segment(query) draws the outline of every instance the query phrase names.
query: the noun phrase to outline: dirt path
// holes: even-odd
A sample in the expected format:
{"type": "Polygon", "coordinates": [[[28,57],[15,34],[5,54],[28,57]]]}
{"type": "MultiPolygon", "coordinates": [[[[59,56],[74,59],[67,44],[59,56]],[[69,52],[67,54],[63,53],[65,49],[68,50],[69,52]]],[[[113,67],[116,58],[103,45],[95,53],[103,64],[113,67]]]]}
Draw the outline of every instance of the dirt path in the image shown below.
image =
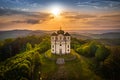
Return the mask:
{"type": "Polygon", "coordinates": [[[55,75],[52,76],[52,80],[68,80],[67,77],[67,71],[65,69],[64,65],[59,65],[58,68],[57,72],[53,74],[55,75]]]}

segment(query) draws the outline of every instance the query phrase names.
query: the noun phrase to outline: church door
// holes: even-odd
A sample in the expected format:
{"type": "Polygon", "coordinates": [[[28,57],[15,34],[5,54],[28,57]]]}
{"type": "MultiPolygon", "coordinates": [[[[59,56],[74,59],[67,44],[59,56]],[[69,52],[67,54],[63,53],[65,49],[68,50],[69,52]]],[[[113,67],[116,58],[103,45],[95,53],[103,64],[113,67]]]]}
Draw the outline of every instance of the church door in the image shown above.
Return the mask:
{"type": "Polygon", "coordinates": [[[58,53],[62,54],[62,49],[58,50],[61,52],[58,53]]]}

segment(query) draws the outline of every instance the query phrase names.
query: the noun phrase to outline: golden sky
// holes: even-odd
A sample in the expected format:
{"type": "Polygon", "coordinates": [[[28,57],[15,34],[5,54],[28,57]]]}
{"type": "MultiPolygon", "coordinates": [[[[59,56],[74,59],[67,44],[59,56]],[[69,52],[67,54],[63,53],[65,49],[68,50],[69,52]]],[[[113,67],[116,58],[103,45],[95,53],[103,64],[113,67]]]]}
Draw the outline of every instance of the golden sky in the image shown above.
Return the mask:
{"type": "Polygon", "coordinates": [[[74,12],[65,12],[58,15],[55,15],[51,13],[44,13],[39,12],[35,13],[31,13],[31,15],[20,14],[10,15],[6,15],[0,16],[0,30],[4,30],[21,29],[38,30],[57,30],[61,27],[63,28],[61,29],[68,30],[91,30],[108,29],[120,29],[120,22],[119,24],[120,19],[120,15],[118,13],[108,14],[110,15],[106,14],[102,15],[100,14],[96,15],[98,14],[86,14],[74,12]]]}
{"type": "Polygon", "coordinates": [[[58,30],[61,26],[63,30],[103,30],[116,29],[120,29],[120,5],[119,7],[120,2],[118,1],[110,0],[112,1],[106,0],[101,0],[103,1],[95,0],[97,1],[91,0],[83,0],[79,1],[75,0],[71,0],[71,2],[67,0],[63,1],[63,0],[58,1],[57,5],[53,0],[52,2],[47,0],[46,2],[44,1],[29,0],[32,2],[27,2],[29,1],[25,0],[23,4],[22,0],[14,0],[16,1],[11,0],[7,0],[7,2],[6,2],[3,0],[1,0],[0,7],[0,30],[10,30],[17,29],[40,30],[58,30]]]}

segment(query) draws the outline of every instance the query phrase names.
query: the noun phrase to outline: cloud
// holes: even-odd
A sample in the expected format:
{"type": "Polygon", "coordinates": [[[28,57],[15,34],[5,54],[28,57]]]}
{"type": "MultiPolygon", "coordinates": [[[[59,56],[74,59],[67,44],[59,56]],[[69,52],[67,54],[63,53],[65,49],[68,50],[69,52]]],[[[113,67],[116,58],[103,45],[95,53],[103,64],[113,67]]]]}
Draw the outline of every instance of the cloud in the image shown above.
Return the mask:
{"type": "Polygon", "coordinates": [[[32,3],[32,1],[30,0],[3,0],[7,3],[12,4],[22,5],[26,5],[32,3]]]}
{"type": "MultiPolygon", "coordinates": [[[[0,8],[0,16],[4,16],[8,15],[12,16],[10,15],[21,15],[34,17],[38,17],[42,18],[50,16],[50,14],[41,12],[29,12],[26,10],[21,10],[19,9],[15,10],[17,9],[12,9],[1,7],[0,8]]],[[[24,9],[25,9],[25,8],[24,7],[24,9]]]]}
{"type": "Polygon", "coordinates": [[[93,18],[97,16],[89,15],[68,15],[70,16],[65,16],[65,18],[74,19],[82,19],[89,18],[93,18]]]}
{"type": "Polygon", "coordinates": [[[16,15],[21,14],[25,14],[23,15],[27,14],[27,12],[15,10],[7,8],[1,7],[0,8],[0,16],[9,15],[14,15],[18,14],[16,15]]]}
{"type": "Polygon", "coordinates": [[[98,17],[93,20],[86,22],[86,24],[92,25],[96,27],[105,28],[118,28],[119,30],[120,26],[120,15],[118,14],[113,14],[109,15],[105,15],[98,17]]]}
{"type": "Polygon", "coordinates": [[[116,28],[116,29],[120,28],[120,14],[118,13],[103,14],[99,15],[95,14],[96,15],[88,14],[84,14],[71,12],[67,12],[63,14],[62,14],[66,19],[70,20],[70,21],[69,25],[71,23],[70,27],[73,23],[73,25],[78,25],[79,27],[84,26],[83,28],[87,28],[85,29],[90,28],[92,29],[93,28],[99,28],[103,29],[101,28],[105,29],[103,28],[107,29],[112,28],[116,28]]]}
{"type": "Polygon", "coordinates": [[[75,20],[82,19],[95,18],[96,16],[95,15],[85,14],[75,13],[71,12],[67,12],[61,15],[65,17],[66,18],[74,20],[73,19],[75,20]]]}
{"type": "Polygon", "coordinates": [[[107,14],[109,15],[104,15],[99,18],[102,19],[104,21],[109,21],[111,23],[120,24],[120,14],[107,14]]]}
{"type": "Polygon", "coordinates": [[[30,10],[35,11],[43,6],[40,2],[39,4],[40,1],[39,0],[35,1],[37,0],[4,0],[0,1],[2,3],[4,3],[0,5],[6,7],[22,10],[24,11],[28,10],[26,11],[32,11],[30,10]],[[6,6],[6,5],[7,5],[8,6],[6,6]],[[23,8],[24,8],[24,9],[23,10],[23,8]]]}
{"type": "Polygon", "coordinates": [[[111,1],[120,2],[120,0],[104,0],[107,1],[111,1]]]}
{"type": "Polygon", "coordinates": [[[49,20],[53,19],[53,18],[50,14],[41,12],[33,12],[19,11],[10,9],[2,8],[4,7],[0,8],[0,17],[2,17],[0,20],[3,18],[3,19],[7,19],[4,21],[8,21],[6,20],[11,19],[7,22],[17,23],[21,23],[34,24],[39,24],[49,20]],[[15,17],[16,15],[16,19],[15,17]]]}
{"type": "Polygon", "coordinates": [[[38,20],[33,19],[29,19],[25,21],[16,20],[18,21],[11,21],[14,23],[21,23],[34,24],[39,24],[41,22],[38,20]]]}
{"type": "Polygon", "coordinates": [[[120,14],[113,14],[111,15],[107,15],[101,17],[108,18],[119,18],[120,20],[120,14]]]}
{"type": "Polygon", "coordinates": [[[89,1],[81,2],[81,1],[77,3],[77,6],[91,6],[98,9],[106,9],[111,8],[109,9],[114,8],[120,8],[120,0],[87,0],[89,1]]]}
{"type": "Polygon", "coordinates": [[[52,19],[54,18],[50,15],[51,14],[40,12],[34,12],[20,11],[10,9],[2,8],[4,7],[0,8],[0,30],[6,30],[11,29],[9,30],[14,29],[31,29],[42,28],[38,25],[42,25],[44,23],[48,22],[52,19]]]}

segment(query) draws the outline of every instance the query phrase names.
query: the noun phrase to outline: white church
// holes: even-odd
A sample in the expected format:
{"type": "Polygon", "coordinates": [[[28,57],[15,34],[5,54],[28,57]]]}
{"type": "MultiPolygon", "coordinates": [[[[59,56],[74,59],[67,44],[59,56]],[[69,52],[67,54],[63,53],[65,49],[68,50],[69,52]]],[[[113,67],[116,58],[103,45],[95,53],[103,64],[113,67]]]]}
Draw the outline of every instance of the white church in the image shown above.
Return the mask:
{"type": "Polygon", "coordinates": [[[52,33],[51,38],[51,53],[56,54],[60,54],[58,55],[65,54],[69,54],[71,52],[70,47],[71,37],[69,33],[67,31],[66,33],[62,30],[61,29],[59,30],[55,33],[56,32],[52,33]]]}

